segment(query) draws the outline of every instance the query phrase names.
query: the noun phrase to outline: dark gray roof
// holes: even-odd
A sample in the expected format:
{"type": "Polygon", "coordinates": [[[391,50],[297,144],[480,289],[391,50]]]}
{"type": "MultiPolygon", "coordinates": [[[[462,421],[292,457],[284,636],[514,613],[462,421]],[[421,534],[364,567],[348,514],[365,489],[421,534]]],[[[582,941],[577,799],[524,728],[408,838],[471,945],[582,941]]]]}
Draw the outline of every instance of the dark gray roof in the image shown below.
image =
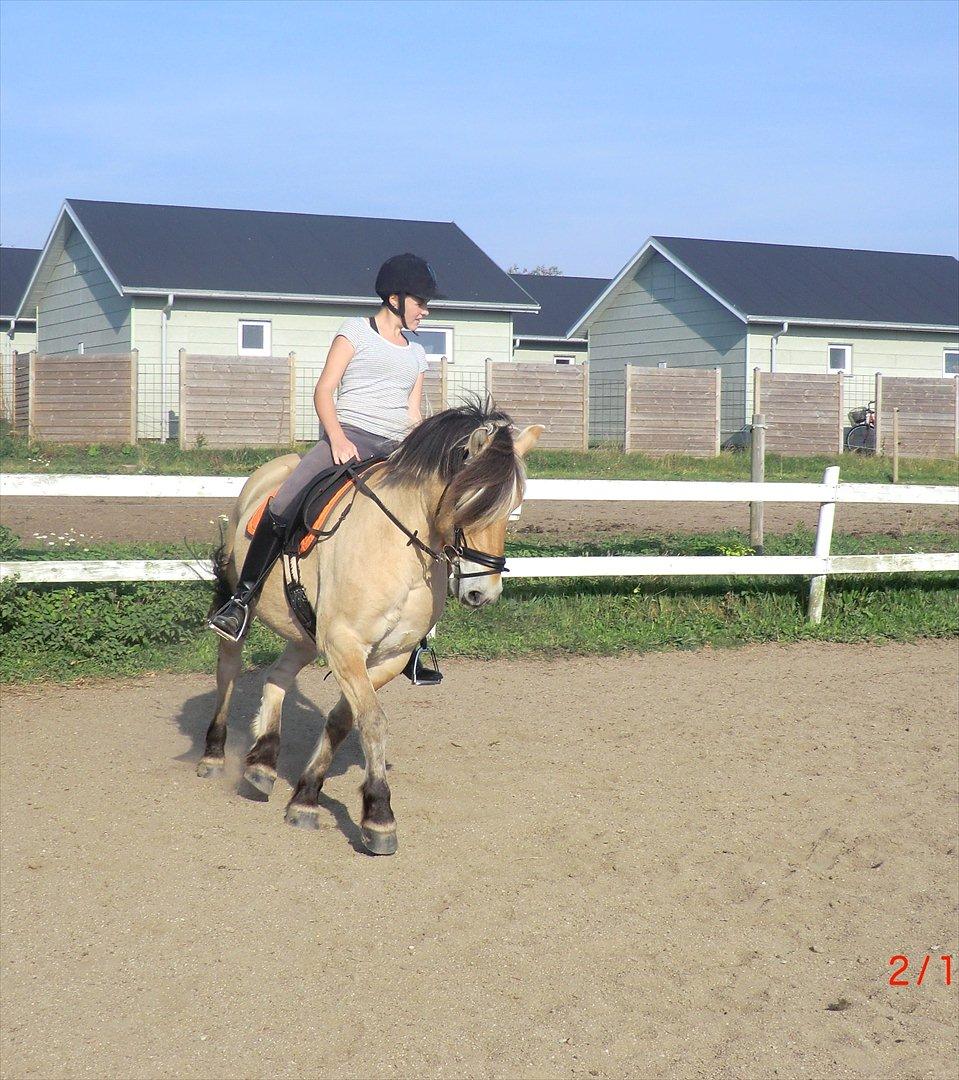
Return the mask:
{"type": "Polygon", "coordinates": [[[14,317],[27,285],[41,253],[39,249],[28,249],[12,247],[0,247],[0,318],[9,319],[14,317]]]}
{"type": "Polygon", "coordinates": [[[699,278],[745,315],[804,318],[846,322],[895,323],[959,327],[959,262],[952,256],[797,246],[657,236],[652,238],[673,254],[699,278]]]}
{"type": "Polygon", "coordinates": [[[610,283],[610,279],[526,274],[511,274],[512,279],[541,305],[540,314],[526,313],[516,315],[513,320],[514,336],[521,337],[527,336],[558,339],[565,339],[568,330],[587,310],[610,283]]]}
{"type": "Polygon", "coordinates": [[[151,289],[221,293],[248,293],[291,296],[372,297],[376,269],[391,255],[412,250],[428,260],[433,267],[443,296],[451,300],[477,304],[530,305],[532,301],[455,223],[419,221],[93,201],[69,199],[68,204],[124,290],[151,289]]]}

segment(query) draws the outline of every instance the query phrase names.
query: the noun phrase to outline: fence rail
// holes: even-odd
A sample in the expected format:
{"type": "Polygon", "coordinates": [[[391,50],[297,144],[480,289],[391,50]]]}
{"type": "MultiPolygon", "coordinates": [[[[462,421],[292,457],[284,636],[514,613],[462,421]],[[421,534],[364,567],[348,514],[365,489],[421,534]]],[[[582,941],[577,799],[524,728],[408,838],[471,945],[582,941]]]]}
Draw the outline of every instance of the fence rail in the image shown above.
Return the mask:
{"type": "MultiPolygon", "coordinates": [[[[828,467],[822,483],[558,480],[530,480],[526,500],[820,503],[815,554],[807,556],[665,556],[529,557],[510,559],[509,566],[512,578],[631,576],[810,576],[808,614],[814,624],[821,620],[826,578],[833,575],[916,572],[959,572],[959,553],[901,553],[880,555],[832,556],[830,550],[833,520],[837,503],[857,503],[959,506],[959,487],[945,486],[840,484],[837,466],[828,467]]],[[[147,497],[228,497],[236,495],[245,478],[21,475],[0,476],[0,496],[147,497]]],[[[197,560],[0,561],[0,580],[13,577],[25,584],[44,583],[207,580],[212,576],[209,566],[197,560]]]]}

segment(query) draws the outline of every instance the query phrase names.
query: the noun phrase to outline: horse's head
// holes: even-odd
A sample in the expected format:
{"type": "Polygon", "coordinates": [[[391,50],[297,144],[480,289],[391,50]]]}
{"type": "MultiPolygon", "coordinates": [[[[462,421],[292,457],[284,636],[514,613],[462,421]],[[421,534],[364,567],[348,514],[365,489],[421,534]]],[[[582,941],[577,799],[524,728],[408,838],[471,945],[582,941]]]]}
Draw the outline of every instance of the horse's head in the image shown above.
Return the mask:
{"type": "Polygon", "coordinates": [[[454,534],[454,549],[460,553],[454,558],[449,592],[467,606],[478,607],[498,599],[502,592],[501,574],[509,514],[522,502],[525,485],[525,468],[522,459],[536,443],[545,429],[542,425],[532,425],[515,435],[509,424],[491,422],[476,428],[467,441],[465,463],[450,484],[443,501],[440,515],[447,518],[447,526],[454,534]]]}

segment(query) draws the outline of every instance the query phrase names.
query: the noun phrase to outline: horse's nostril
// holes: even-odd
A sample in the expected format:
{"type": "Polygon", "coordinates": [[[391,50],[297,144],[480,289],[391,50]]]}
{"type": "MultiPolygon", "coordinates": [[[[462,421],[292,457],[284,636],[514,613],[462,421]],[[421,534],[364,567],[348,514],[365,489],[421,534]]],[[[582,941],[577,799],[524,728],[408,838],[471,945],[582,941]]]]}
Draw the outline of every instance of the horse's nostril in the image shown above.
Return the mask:
{"type": "Polygon", "coordinates": [[[473,606],[478,606],[483,603],[484,597],[483,593],[479,590],[473,589],[467,592],[466,598],[468,603],[473,606]]]}

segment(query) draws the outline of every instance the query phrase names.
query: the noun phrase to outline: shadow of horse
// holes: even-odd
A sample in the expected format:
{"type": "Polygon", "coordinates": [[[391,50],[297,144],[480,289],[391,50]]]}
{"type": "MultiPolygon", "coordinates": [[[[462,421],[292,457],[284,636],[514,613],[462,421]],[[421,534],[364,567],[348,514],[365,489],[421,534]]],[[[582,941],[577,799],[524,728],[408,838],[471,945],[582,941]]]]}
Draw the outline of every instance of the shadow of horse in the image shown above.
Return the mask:
{"type": "MultiPolygon", "coordinates": [[[[245,671],[237,678],[231,703],[226,745],[227,769],[237,795],[251,802],[269,802],[268,798],[247,782],[242,775],[242,764],[252,741],[252,722],[261,700],[265,674],[263,670],[245,671]]],[[[282,742],[276,774],[294,788],[318,741],[326,721],[326,713],[296,686],[287,694],[283,708],[282,742]]],[[[216,705],[216,690],[212,685],[209,691],[187,699],[174,719],[181,733],[190,739],[190,747],[173,759],[187,764],[192,772],[204,751],[206,735],[216,705]]],[[[343,803],[320,791],[319,805],[329,811],[341,833],[358,853],[369,854],[362,842],[360,829],[343,803]]],[[[355,727],[340,745],[326,775],[332,777],[343,775],[354,767],[365,770],[365,757],[355,727]]],[[[335,700],[336,688],[334,683],[331,687],[335,700]]]]}

